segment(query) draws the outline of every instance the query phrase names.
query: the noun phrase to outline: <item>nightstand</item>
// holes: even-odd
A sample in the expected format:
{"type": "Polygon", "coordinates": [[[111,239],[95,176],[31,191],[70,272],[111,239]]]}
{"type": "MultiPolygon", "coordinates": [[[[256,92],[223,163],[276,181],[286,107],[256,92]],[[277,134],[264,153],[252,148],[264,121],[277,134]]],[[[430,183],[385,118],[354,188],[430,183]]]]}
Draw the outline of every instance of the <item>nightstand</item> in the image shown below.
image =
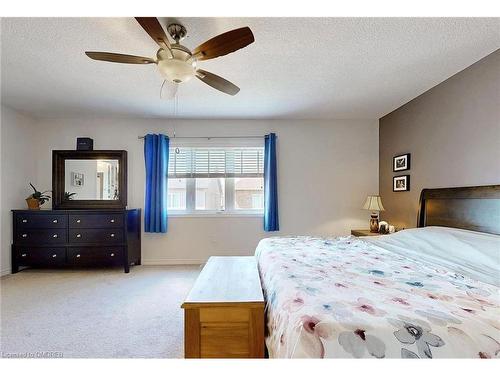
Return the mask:
{"type": "Polygon", "coordinates": [[[358,237],[367,236],[377,236],[382,235],[384,234],[370,232],[370,230],[368,229],[354,229],[352,230],[351,231],[351,235],[358,237]]]}

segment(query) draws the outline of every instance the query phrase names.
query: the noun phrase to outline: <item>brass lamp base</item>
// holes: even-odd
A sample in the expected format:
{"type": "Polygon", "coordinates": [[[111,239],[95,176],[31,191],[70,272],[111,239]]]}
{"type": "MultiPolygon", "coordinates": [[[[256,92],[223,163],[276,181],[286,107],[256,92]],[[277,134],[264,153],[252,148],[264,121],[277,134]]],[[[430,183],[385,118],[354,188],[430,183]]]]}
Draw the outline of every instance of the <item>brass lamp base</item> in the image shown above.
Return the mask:
{"type": "Polygon", "coordinates": [[[378,233],[379,231],[379,225],[378,214],[374,213],[371,214],[370,223],[370,232],[374,233],[378,233]]]}

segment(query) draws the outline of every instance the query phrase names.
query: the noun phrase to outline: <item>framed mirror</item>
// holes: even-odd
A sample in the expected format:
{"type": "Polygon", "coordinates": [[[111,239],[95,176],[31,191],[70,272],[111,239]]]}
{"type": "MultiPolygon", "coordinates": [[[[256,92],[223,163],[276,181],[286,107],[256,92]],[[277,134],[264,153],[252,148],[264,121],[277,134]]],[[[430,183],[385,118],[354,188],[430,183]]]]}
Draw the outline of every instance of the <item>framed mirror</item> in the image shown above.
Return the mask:
{"type": "Polygon", "coordinates": [[[125,209],[127,204],[127,152],[122,150],[114,151],[84,151],[54,150],[52,157],[53,168],[52,175],[53,209],[125,209]]]}

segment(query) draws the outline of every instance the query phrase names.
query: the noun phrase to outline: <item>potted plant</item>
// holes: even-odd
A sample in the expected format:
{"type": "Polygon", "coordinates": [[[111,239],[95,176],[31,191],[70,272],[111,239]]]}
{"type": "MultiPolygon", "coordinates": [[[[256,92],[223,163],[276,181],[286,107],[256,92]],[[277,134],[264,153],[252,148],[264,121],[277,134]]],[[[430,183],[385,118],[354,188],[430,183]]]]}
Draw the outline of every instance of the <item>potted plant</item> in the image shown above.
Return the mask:
{"type": "Polygon", "coordinates": [[[46,194],[50,191],[47,191],[41,192],[36,189],[32,183],[28,183],[32,188],[34,191],[26,200],[29,209],[35,210],[39,210],[40,209],[40,205],[42,205],[52,197],[46,194]]]}
{"type": "Polygon", "coordinates": [[[76,195],[76,192],[65,192],[64,195],[64,199],[67,200],[73,200],[73,196],[76,195]]]}

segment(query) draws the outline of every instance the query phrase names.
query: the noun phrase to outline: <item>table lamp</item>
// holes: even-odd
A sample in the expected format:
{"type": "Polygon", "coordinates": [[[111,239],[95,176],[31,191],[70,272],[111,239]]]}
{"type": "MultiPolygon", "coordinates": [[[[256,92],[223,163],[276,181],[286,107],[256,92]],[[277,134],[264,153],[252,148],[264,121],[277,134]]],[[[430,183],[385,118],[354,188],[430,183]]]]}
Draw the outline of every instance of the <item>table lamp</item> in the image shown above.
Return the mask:
{"type": "Polygon", "coordinates": [[[370,232],[378,233],[379,229],[379,224],[378,215],[379,217],[378,211],[384,211],[384,208],[382,204],[380,196],[376,195],[368,195],[364,204],[363,209],[372,211],[370,221],[370,232]]]}

